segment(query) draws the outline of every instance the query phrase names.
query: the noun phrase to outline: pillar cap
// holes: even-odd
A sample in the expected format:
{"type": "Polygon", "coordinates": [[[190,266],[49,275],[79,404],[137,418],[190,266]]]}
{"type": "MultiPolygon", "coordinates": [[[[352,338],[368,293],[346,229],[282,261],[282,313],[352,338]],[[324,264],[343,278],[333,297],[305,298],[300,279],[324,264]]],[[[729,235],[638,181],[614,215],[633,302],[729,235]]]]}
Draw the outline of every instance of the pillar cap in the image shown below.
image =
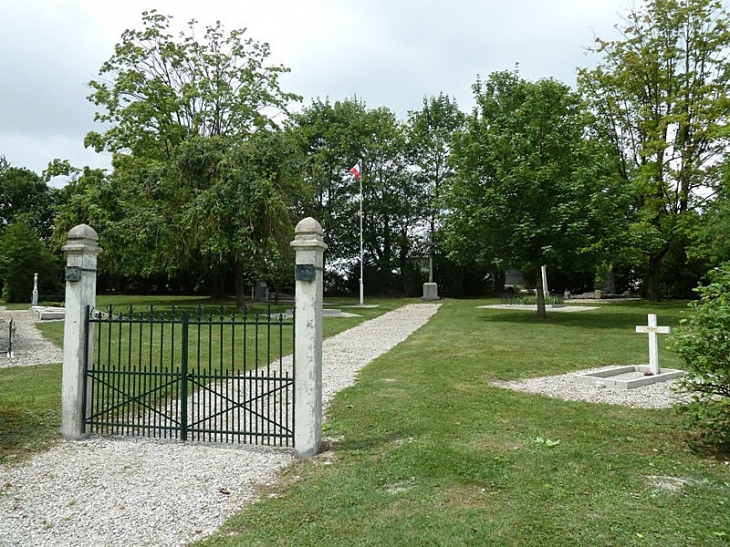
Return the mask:
{"type": "Polygon", "coordinates": [[[86,224],[80,224],[71,229],[68,234],[68,239],[87,239],[91,240],[98,241],[98,235],[96,231],[90,226],[86,224]]]}
{"type": "Polygon", "coordinates": [[[80,224],[71,229],[68,234],[67,240],[67,244],[62,247],[62,251],[68,253],[78,252],[99,254],[102,250],[98,245],[98,234],[92,227],[86,224],[80,224]]]}
{"type": "Polygon", "coordinates": [[[292,248],[304,250],[307,249],[318,248],[324,251],[329,247],[323,241],[321,224],[312,217],[307,217],[299,222],[296,226],[295,231],[295,240],[290,244],[292,248]]]}

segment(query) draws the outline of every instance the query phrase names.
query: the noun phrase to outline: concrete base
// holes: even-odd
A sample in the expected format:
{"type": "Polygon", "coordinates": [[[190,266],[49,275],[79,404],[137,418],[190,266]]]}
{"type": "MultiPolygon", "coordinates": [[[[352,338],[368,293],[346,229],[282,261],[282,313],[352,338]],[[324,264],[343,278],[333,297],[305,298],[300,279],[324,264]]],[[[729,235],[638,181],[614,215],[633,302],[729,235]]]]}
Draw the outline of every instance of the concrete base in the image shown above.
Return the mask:
{"type": "Polygon", "coordinates": [[[34,306],[30,308],[39,320],[61,320],[65,319],[65,308],[61,307],[39,306],[34,306]]]}
{"type": "Polygon", "coordinates": [[[438,291],[438,287],[437,283],[423,283],[423,295],[421,299],[425,301],[432,301],[439,300],[438,291]]]}
{"type": "Polygon", "coordinates": [[[619,389],[631,389],[640,387],[677,378],[685,375],[684,371],[676,369],[659,368],[659,374],[646,376],[643,374],[651,369],[648,365],[631,365],[611,368],[595,372],[578,374],[573,376],[574,382],[599,387],[619,389]]]}

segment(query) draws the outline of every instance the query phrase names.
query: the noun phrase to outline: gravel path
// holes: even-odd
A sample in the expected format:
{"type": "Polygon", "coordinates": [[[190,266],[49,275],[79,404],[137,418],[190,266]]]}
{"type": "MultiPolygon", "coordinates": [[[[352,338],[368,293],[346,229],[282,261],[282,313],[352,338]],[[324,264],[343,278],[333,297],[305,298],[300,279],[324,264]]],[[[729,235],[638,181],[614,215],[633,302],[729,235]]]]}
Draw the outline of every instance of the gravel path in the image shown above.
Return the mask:
{"type": "Polygon", "coordinates": [[[15,356],[11,359],[0,355],[0,368],[55,363],[61,363],[63,359],[63,351],[51,342],[44,338],[35,326],[37,322],[34,314],[29,310],[2,310],[1,313],[7,325],[12,318],[16,327],[13,347],[15,356]]]}
{"type": "MultiPolygon", "coordinates": [[[[182,545],[211,533],[223,522],[257,497],[257,487],[275,481],[278,470],[294,460],[291,450],[239,445],[201,445],[149,440],[126,440],[96,438],[81,442],[60,442],[51,449],[16,467],[0,467],[0,545],[8,547],[25,545],[62,547],[71,546],[171,546],[182,545]]],[[[323,400],[328,401],[340,390],[354,383],[358,370],[405,339],[428,321],[438,308],[438,304],[413,304],[395,310],[324,341],[323,346],[323,400]]],[[[44,356],[39,362],[61,361],[62,357],[52,358],[44,356]]]]}

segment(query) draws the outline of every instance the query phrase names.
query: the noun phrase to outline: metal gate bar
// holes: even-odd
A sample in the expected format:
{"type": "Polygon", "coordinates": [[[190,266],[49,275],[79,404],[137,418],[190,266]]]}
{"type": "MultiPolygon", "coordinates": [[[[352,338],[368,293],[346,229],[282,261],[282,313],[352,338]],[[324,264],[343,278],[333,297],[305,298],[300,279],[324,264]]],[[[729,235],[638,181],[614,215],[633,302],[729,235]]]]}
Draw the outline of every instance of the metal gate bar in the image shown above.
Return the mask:
{"type": "Polygon", "coordinates": [[[199,308],[194,314],[174,308],[167,314],[151,308],[139,314],[133,307],[122,313],[111,307],[105,312],[87,309],[87,335],[94,326],[94,355],[86,355],[84,379],[87,385],[85,391],[86,424],[90,432],[117,435],[138,435],[189,440],[289,445],[293,442],[293,358],[294,338],[294,320],[283,315],[236,313],[227,315],[222,308],[215,317],[199,308]]]}

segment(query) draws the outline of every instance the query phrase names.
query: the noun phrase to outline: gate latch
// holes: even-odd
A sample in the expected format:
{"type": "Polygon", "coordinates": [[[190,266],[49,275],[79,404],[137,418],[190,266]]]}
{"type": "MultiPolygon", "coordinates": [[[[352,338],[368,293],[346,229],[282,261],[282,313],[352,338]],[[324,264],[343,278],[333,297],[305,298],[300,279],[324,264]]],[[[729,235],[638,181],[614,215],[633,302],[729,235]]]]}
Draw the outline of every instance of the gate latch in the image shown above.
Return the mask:
{"type": "Polygon", "coordinates": [[[296,264],[295,271],[295,280],[299,281],[312,282],[315,280],[317,270],[322,270],[322,268],[318,267],[313,264],[296,264]]]}

